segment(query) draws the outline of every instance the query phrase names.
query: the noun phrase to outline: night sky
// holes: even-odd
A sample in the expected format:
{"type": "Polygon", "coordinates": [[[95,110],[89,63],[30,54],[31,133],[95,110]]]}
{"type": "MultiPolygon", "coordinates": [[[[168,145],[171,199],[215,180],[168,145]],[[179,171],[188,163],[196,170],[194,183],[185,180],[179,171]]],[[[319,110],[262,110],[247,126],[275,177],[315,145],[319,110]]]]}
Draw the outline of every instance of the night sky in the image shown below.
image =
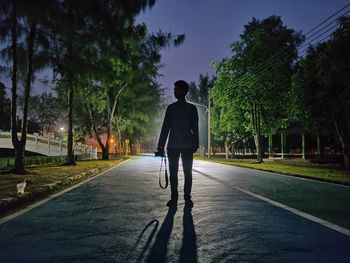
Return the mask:
{"type": "Polygon", "coordinates": [[[229,44],[239,39],[239,35],[243,32],[243,25],[248,23],[253,17],[263,19],[271,15],[281,16],[283,21],[286,26],[305,33],[350,2],[349,0],[251,0],[158,0],[152,10],[147,10],[138,17],[137,21],[146,23],[151,33],[159,30],[172,32],[174,34],[186,34],[186,40],[182,45],[176,48],[172,47],[162,52],[163,57],[162,61],[165,66],[161,71],[164,76],[158,80],[167,90],[166,94],[172,97],[173,83],[178,79],[198,82],[199,74],[213,74],[214,70],[209,64],[214,61],[219,61],[230,54],[229,44]]]}
{"type": "MultiPolygon", "coordinates": [[[[152,10],[148,9],[137,17],[137,23],[145,22],[151,32],[156,32],[160,30],[175,34],[186,34],[185,42],[181,46],[168,48],[162,51],[162,62],[165,66],[160,72],[163,76],[158,80],[166,90],[166,94],[170,100],[174,100],[172,93],[174,82],[179,79],[198,82],[199,74],[214,74],[214,69],[210,66],[210,62],[219,61],[224,57],[230,56],[230,43],[239,39],[239,35],[243,32],[243,25],[248,23],[253,17],[263,19],[271,15],[281,16],[285,25],[298,31],[306,32],[343,7],[350,2],[349,0],[223,0],[158,0],[152,10]]],[[[36,81],[33,89],[32,94],[39,94],[46,91],[52,92],[50,81],[44,83],[36,81]]],[[[50,70],[45,70],[37,78],[51,80],[50,70]]],[[[2,76],[1,80],[5,82],[9,93],[10,78],[2,76]]]]}

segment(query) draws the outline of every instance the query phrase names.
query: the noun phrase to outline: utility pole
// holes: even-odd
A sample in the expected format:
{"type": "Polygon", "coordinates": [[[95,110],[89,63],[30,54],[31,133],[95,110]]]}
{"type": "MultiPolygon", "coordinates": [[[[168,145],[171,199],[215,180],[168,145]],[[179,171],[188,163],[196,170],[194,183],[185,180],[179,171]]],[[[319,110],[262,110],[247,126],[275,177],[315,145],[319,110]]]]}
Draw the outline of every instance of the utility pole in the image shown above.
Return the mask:
{"type": "Polygon", "coordinates": [[[208,159],[210,159],[211,153],[211,106],[210,97],[208,93],[208,110],[207,108],[208,112],[208,159]]]}
{"type": "MultiPolygon", "coordinates": [[[[128,83],[126,83],[118,92],[115,98],[115,99],[112,111],[113,112],[110,118],[111,118],[110,121],[112,121],[113,116],[116,109],[117,104],[118,100],[119,97],[121,93],[128,85],[128,83]]],[[[121,135],[118,122],[117,121],[118,131],[118,138],[117,138],[118,140],[116,144],[117,150],[115,152],[115,157],[117,157],[118,153],[117,153],[121,144],[120,139],[121,141],[121,135]]]]}
{"type": "Polygon", "coordinates": [[[207,112],[208,116],[208,151],[208,159],[210,159],[211,147],[211,127],[210,129],[211,123],[211,107],[210,98],[208,94],[208,106],[206,106],[206,105],[193,102],[187,100],[188,102],[197,106],[204,107],[206,112],[207,112]]]}

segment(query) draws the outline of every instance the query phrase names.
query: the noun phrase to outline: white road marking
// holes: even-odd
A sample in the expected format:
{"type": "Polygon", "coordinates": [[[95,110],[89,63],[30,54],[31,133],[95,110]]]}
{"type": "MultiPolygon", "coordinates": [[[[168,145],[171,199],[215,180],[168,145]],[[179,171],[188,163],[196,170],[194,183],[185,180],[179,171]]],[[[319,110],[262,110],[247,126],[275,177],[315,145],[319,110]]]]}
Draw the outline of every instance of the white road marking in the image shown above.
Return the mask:
{"type": "Polygon", "coordinates": [[[70,187],[65,189],[46,198],[28,206],[28,207],[0,219],[0,225],[1,225],[25,213],[33,209],[42,205],[47,202],[72,190],[82,185],[83,184],[88,182],[96,178],[101,175],[102,175],[119,166],[131,160],[132,159],[128,159],[107,170],[100,173],[88,179],[70,187]]]}
{"type": "Polygon", "coordinates": [[[307,181],[316,183],[332,185],[334,186],[341,187],[350,188],[350,185],[346,185],[338,183],[333,182],[329,182],[315,179],[309,178],[303,176],[299,176],[290,174],[286,174],[280,173],[276,171],[276,172],[264,170],[262,170],[246,167],[236,165],[232,164],[229,164],[214,162],[202,160],[197,160],[195,161],[204,162],[208,162],[212,164],[223,165],[232,167],[245,170],[252,170],[255,172],[259,172],[266,173],[270,175],[274,175],[279,176],[286,177],[294,179],[307,181]]]}
{"type": "Polygon", "coordinates": [[[200,171],[196,169],[193,169],[193,171],[203,175],[211,179],[224,184],[233,188],[239,191],[249,195],[278,207],[288,211],[294,214],[304,218],[310,221],[317,223],[330,229],[334,230],[343,234],[350,237],[350,230],[332,223],[328,221],[322,219],[296,209],[275,201],[260,195],[233,185],[229,182],[226,181],[207,174],[200,171]]]}
{"type": "Polygon", "coordinates": [[[331,229],[341,233],[350,237],[350,230],[337,225],[325,220],[319,218],[291,207],[285,205],[281,203],[277,202],[265,197],[246,190],[239,187],[233,187],[239,191],[243,192],[256,198],[264,201],[288,211],[299,216],[314,222],[331,229]]]}

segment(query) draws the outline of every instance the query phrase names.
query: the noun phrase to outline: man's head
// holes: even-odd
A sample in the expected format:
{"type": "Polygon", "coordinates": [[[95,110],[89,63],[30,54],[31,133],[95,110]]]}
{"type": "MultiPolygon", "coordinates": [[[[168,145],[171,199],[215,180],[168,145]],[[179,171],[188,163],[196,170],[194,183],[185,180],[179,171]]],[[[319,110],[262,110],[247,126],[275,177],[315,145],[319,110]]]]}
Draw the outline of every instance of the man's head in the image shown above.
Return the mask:
{"type": "Polygon", "coordinates": [[[189,86],[186,81],[182,80],[179,80],[174,83],[174,94],[176,99],[184,99],[189,90],[189,86]]]}

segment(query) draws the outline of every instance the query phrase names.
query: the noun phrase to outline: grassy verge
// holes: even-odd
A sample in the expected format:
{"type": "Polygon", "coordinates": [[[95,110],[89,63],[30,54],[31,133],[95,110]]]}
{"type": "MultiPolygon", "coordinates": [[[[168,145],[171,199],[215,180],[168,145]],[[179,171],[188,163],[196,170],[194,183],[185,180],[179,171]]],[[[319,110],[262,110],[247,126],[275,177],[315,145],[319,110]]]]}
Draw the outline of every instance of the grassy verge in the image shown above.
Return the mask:
{"type": "MultiPolygon", "coordinates": [[[[313,163],[309,161],[305,160],[295,159],[279,159],[265,160],[264,158],[264,163],[257,163],[252,160],[228,160],[217,158],[209,161],[218,163],[237,166],[261,170],[306,178],[329,182],[347,185],[350,185],[350,170],[348,170],[338,166],[313,163]]],[[[196,158],[203,161],[208,159],[196,158]]]]}
{"type": "Polygon", "coordinates": [[[125,160],[122,159],[105,161],[101,160],[85,161],[80,161],[74,166],[50,165],[31,167],[26,168],[28,174],[21,175],[9,173],[0,173],[0,217],[24,207],[59,191],[92,177],[99,173],[112,167],[125,160]],[[26,178],[27,185],[23,196],[17,196],[17,184],[22,181],[26,178]]]}

